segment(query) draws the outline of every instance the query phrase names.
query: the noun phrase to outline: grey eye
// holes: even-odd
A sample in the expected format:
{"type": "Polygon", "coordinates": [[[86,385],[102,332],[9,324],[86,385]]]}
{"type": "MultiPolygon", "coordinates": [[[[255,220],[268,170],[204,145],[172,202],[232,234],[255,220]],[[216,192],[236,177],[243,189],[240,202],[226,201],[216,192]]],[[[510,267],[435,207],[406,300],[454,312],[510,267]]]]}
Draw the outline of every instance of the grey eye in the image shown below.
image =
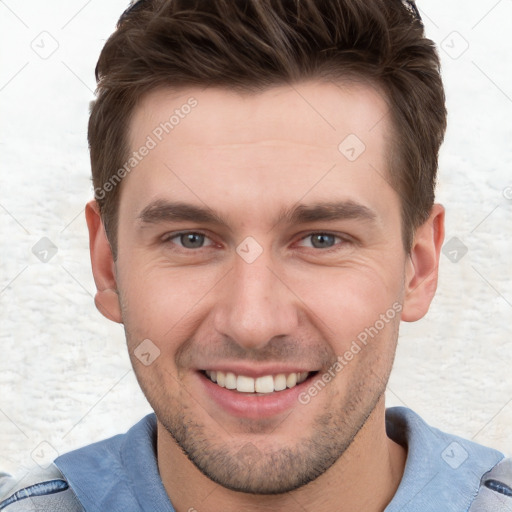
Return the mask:
{"type": "Polygon", "coordinates": [[[309,236],[313,247],[321,249],[324,248],[329,248],[336,244],[336,237],[335,235],[320,233],[309,236]]]}
{"type": "Polygon", "coordinates": [[[193,249],[203,247],[205,239],[205,235],[198,233],[186,233],[179,235],[180,242],[182,246],[189,249],[193,249]]]}

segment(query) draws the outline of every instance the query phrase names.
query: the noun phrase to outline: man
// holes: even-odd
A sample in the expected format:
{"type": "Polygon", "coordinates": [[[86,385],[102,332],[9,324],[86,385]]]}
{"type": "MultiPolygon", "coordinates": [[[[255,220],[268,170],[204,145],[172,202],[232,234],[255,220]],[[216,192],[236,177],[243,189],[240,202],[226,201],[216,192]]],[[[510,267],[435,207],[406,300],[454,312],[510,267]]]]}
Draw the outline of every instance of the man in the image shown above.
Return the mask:
{"type": "Polygon", "coordinates": [[[0,510],[189,511],[335,510],[340,511],[512,511],[512,463],[500,453],[428,427],[414,412],[404,408],[385,409],[384,394],[395,352],[400,320],[415,321],[425,316],[436,290],[439,255],[444,235],[444,208],[433,202],[437,157],[447,121],[436,49],[426,37],[415,4],[398,0],[280,0],[156,0],[136,2],[121,18],[117,30],[107,42],[97,65],[98,98],[90,113],[89,138],[95,197],[86,207],[97,307],[106,318],[124,324],[130,357],[141,387],[155,412],[124,434],[58,457],[49,471],[14,489],[6,478],[0,510]]]}

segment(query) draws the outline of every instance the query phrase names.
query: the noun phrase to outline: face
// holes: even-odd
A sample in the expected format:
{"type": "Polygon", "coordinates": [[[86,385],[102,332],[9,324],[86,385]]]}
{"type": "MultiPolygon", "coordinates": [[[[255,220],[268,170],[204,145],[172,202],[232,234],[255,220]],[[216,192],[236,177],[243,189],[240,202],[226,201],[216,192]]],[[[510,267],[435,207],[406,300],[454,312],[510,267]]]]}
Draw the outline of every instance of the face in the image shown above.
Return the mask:
{"type": "Polygon", "coordinates": [[[365,86],[310,82],[244,95],[222,89],[163,90],[149,94],[133,113],[130,136],[131,149],[150,148],[123,180],[119,208],[118,256],[115,271],[129,351],[140,384],[161,425],[204,474],[227,488],[259,494],[285,492],[310,482],[334,464],[344,453],[382,399],[394,356],[407,264],[401,237],[400,197],[389,184],[386,155],[389,126],[386,103],[376,90],[365,86]]]}

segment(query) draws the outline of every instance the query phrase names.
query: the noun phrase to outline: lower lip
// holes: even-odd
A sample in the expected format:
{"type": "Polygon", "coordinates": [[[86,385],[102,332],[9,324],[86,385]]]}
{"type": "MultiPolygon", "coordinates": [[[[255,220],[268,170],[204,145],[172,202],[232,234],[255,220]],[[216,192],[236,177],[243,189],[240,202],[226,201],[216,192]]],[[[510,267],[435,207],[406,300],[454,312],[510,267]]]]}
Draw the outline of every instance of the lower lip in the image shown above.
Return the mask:
{"type": "Polygon", "coordinates": [[[242,393],[235,390],[230,390],[221,387],[213,382],[201,372],[198,372],[199,378],[208,396],[219,406],[224,410],[233,416],[253,419],[268,418],[279,414],[285,412],[295,406],[301,405],[298,399],[300,394],[309,386],[310,376],[303,382],[292,388],[276,392],[265,394],[242,393]]]}

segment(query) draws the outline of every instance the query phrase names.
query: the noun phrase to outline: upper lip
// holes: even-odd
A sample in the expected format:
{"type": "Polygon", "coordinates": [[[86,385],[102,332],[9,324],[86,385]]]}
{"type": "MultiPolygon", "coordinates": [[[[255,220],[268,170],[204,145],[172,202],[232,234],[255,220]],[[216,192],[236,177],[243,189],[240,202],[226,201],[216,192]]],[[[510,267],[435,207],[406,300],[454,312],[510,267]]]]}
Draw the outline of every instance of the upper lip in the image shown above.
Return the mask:
{"type": "Polygon", "coordinates": [[[241,375],[249,377],[256,378],[263,376],[272,375],[308,372],[313,372],[317,370],[303,366],[292,366],[280,364],[274,364],[256,367],[252,363],[252,365],[238,363],[236,364],[220,364],[214,365],[210,364],[199,369],[205,371],[221,371],[225,373],[230,372],[236,375],[241,375]]]}

